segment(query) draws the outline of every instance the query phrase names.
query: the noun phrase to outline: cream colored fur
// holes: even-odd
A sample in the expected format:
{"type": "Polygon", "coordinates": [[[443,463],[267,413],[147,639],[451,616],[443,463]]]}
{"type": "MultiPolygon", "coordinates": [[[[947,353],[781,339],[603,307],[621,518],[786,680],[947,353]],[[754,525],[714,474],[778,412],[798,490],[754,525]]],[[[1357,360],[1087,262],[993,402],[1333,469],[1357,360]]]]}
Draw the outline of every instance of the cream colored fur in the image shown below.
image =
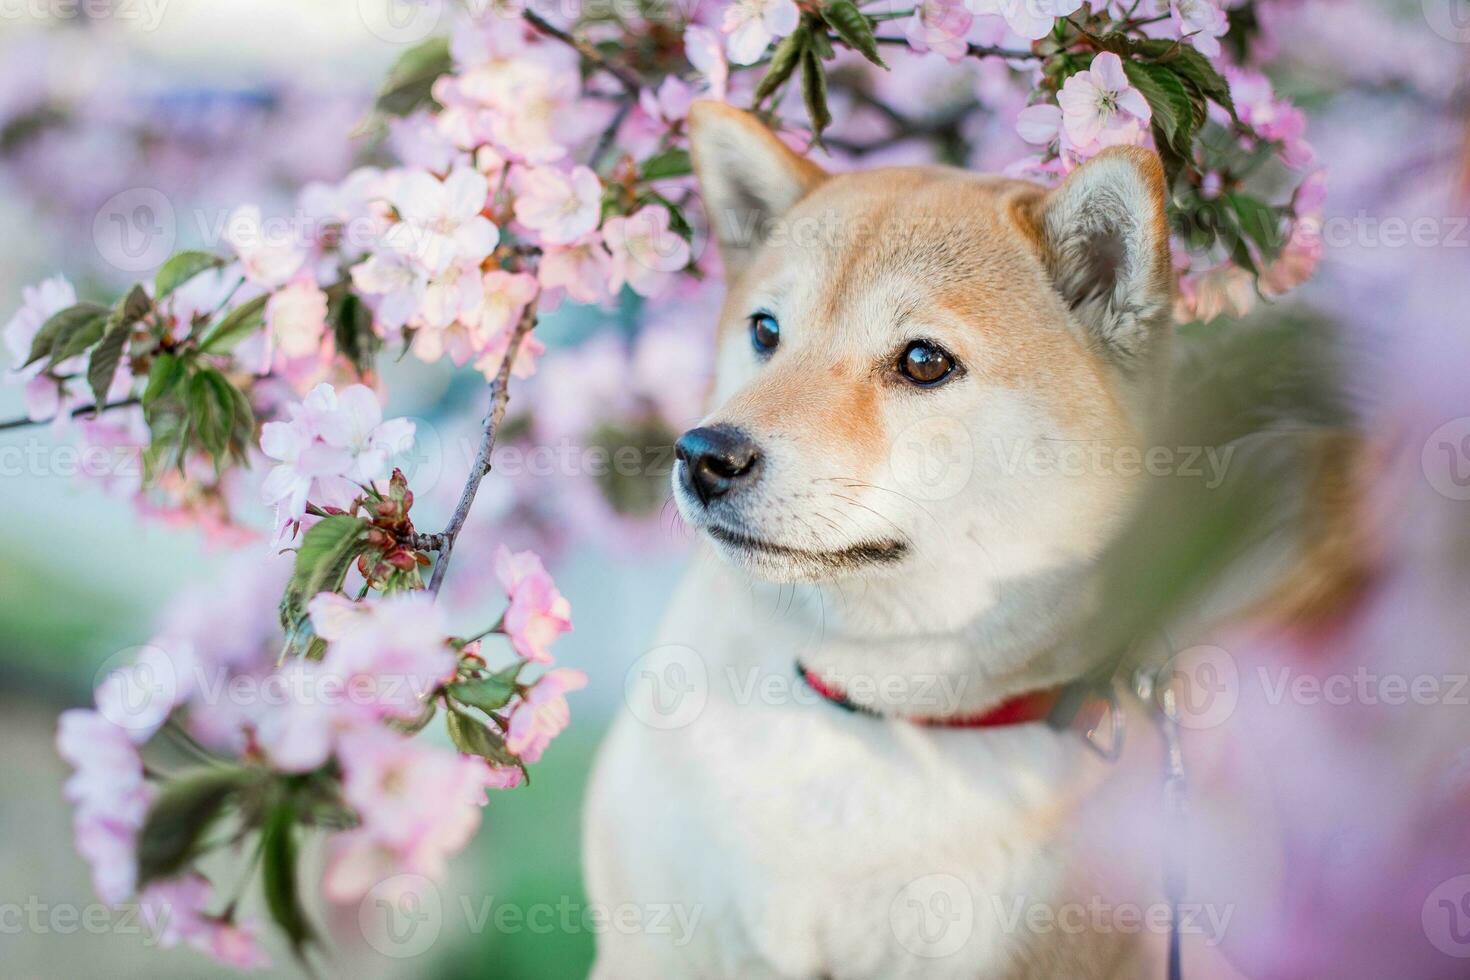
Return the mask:
{"type": "Polygon", "coordinates": [[[1138,936],[1083,930],[1036,934],[1010,915],[1019,905],[1056,908],[1110,894],[1072,819],[1078,802],[1108,771],[1077,736],[1036,725],[957,731],[846,713],[813,697],[792,675],[798,659],[880,714],[909,717],[979,712],[1013,695],[1078,678],[1096,655],[1075,629],[1093,601],[1095,559],[1128,512],[1135,481],[1105,465],[1057,472],[1064,447],[1139,445],[1159,395],[1170,294],[1162,173],[1152,153],[1110,150],[1051,192],[1027,183],[939,168],[908,168],[829,176],[790,152],[749,115],[704,103],[692,115],[692,141],[711,222],[731,274],[708,424],[737,424],[759,443],[765,464],[758,484],[706,508],[675,485],[680,508],[690,526],[735,529],[778,547],[755,549],[706,539],[663,622],[657,648],[630,675],[630,698],[599,756],[586,814],[585,849],[591,900],[609,907],[678,905],[699,918],[692,935],[610,930],[601,935],[594,976],[608,980],[661,977],[819,978],[1136,977],[1162,968],[1138,936]],[[905,342],[934,340],[958,357],[963,373],[931,391],[909,385],[892,368],[905,342]],[[746,323],[757,309],[779,318],[782,344],[767,361],[753,353],[746,323]],[[853,560],[854,547],[903,548],[895,562],[853,560]]]}

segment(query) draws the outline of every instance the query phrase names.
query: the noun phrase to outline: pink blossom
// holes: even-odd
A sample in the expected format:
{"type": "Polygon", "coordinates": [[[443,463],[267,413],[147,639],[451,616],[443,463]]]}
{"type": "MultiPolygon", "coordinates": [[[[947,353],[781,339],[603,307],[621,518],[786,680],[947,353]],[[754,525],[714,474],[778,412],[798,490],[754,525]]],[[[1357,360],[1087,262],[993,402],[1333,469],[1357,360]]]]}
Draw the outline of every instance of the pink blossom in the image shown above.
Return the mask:
{"type": "Polygon", "coordinates": [[[332,643],[321,663],[327,674],[341,681],[351,693],[354,705],[374,717],[416,718],[424,700],[440,683],[452,677],[458,659],[445,640],[446,635],[441,609],[426,592],[394,594],[370,606],[370,618],[332,643]]]}
{"type": "Polygon", "coordinates": [[[351,275],[355,287],[367,296],[378,297],[376,308],[378,321],[388,330],[398,331],[417,315],[428,287],[428,273],[409,256],[384,245],[371,253],[367,259],[352,268],[351,275]]]}
{"type": "Polygon", "coordinates": [[[1289,167],[1302,168],[1311,164],[1315,153],[1304,139],[1306,120],[1301,110],[1286,100],[1277,98],[1270,82],[1262,73],[1227,66],[1225,71],[1240,120],[1253,127],[1262,138],[1282,142],[1281,158],[1289,167]]]}
{"type": "Polygon", "coordinates": [[[1191,44],[1203,54],[1211,58],[1217,57],[1221,50],[1219,40],[1229,29],[1228,20],[1223,10],[1210,0],[1172,0],[1169,4],[1170,20],[1179,35],[1188,39],[1191,44]]]}
{"type": "Polygon", "coordinates": [[[91,867],[94,890],[105,903],[120,903],[133,893],[136,882],[135,843],[153,793],[144,781],[142,761],[128,733],[93,710],[73,709],[60,715],[56,745],[60,755],[77,770],[65,785],[64,795],[76,808],[74,824],[77,851],[91,867]]]}
{"type": "Polygon", "coordinates": [[[670,229],[671,217],[668,209],[661,205],[648,205],[628,216],[609,218],[604,224],[603,235],[612,258],[610,288],[614,294],[626,284],[641,296],[652,297],[659,295],[668,285],[670,274],[683,269],[689,263],[690,251],[688,241],[670,229]]]}
{"type": "Polygon", "coordinates": [[[326,295],[312,279],[297,279],[271,295],[265,310],[265,319],[273,341],[287,358],[300,358],[318,354],[325,331],[328,303],[326,295]]]}
{"type": "Polygon", "coordinates": [[[676,75],[670,75],[665,77],[657,89],[645,88],[639,92],[639,107],[648,116],[668,126],[672,126],[683,121],[687,115],[694,98],[692,89],[676,75]]]}
{"type": "Polygon", "coordinates": [[[518,171],[515,180],[516,197],[514,207],[516,219],[539,236],[543,243],[549,245],[569,245],[581,239],[597,227],[601,211],[602,184],[594,172],[584,166],[578,166],[568,173],[545,167],[518,171]]]}
{"type": "Polygon", "coordinates": [[[1081,6],[1081,0],[966,0],[967,7],[976,15],[993,15],[1002,17],[1013,32],[1029,40],[1036,40],[1044,37],[1051,31],[1056,18],[1068,16],[1081,6]]]}
{"type": "Polygon", "coordinates": [[[547,672],[527,691],[523,699],[512,710],[505,744],[509,750],[528,763],[538,762],[549,743],[566,728],[570,720],[570,712],[564,694],[586,687],[587,679],[583,671],[567,668],[559,668],[547,672]]]}
{"type": "Polygon", "coordinates": [[[1151,115],[1147,101],[1128,81],[1119,56],[1110,52],[1097,54],[1088,70],[1078,72],[1069,78],[1058,95],[1064,129],[1071,140],[1079,147],[1086,148],[1136,142],[1139,137],[1141,124],[1149,122],[1151,115]]]}
{"type": "MultiPolygon", "coordinates": [[[[23,289],[21,307],[4,327],[3,338],[11,362],[6,381],[25,384],[25,402],[27,417],[33,421],[43,421],[56,415],[60,408],[62,387],[55,379],[41,373],[45,365],[41,361],[28,367],[22,367],[27,359],[35,336],[51,316],[76,304],[77,300],[74,288],[63,276],[56,276],[23,289]]],[[[57,365],[70,370],[75,364],[57,365]]]]}
{"type": "Polygon", "coordinates": [[[724,52],[717,35],[707,28],[692,23],[684,32],[684,43],[686,56],[692,66],[707,80],[709,98],[724,101],[727,94],[729,71],[724,52]]]}
{"type": "Polygon", "coordinates": [[[137,898],[143,920],[156,930],[152,938],[161,947],[167,949],[208,936],[212,926],[206,909],[211,898],[211,889],[207,880],[197,873],[190,873],[153,882],[137,898]]]}
{"type": "MultiPolygon", "coordinates": [[[[472,322],[483,300],[480,260],[455,260],[431,277],[424,293],[417,323],[421,330],[415,335],[416,351],[422,359],[431,362],[438,359],[446,348],[453,350],[453,345],[435,335],[461,321],[472,322]],[[419,348],[419,338],[427,333],[434,341],[419,348]]],[[[456,363],[461,364],[468,359],[468,351],[456,358],[456,363]]]]}
{"type": "Polygon", "coordinates": [[[494,562],[495,572],[511,601],[505,616],[505,629],[517,653],[526,659],[542,663],[552,663],[549,647],[561,633],[571,630],[570,604],[559,592],[535,552],[525,551],[512,554],[503,544],[497,550],[494,562]]]}
{"type": "Polygon", "coordinates": [[[226,222],[225,239],[235,250],[246,278],[252,283],[264,289],[273,290],[285,284],[302,268],[306,257],[305,249],[288,227],[270,228],[266,226],[259,205],[242,205],[232,212],[226,222]]]}
{"type": "Polygon", "coordinates": [[[225,966],[240,970],[254,970],[268,967],[271,961],[259,945],[254,922],[216,922],[209,931],[192,945],[225,966]]]}
{"type": "Polygon", "coordinates": [[[318,662],[296,659],[284,664],[271,678],[273,689],[285,692],[283,696],[255,706],[253,725],[255,740],[277,770],[290,773],[312,772],[327,763],[339,734],[363,723],[365,714],[347,700],[345,685],[318,662]]]}
{"type": "Polygon", "coordinates": [[[528,273],[513,273],[497,270],[485,274],[483,280],[484,301],[481,308],[479,329],[483,336],[493,336],[509,329],[518,323],[526,306],[535,298],[539,291],[539,284],[536,277],[528,273]]]}
{"type": "Polygon", "coordinates": [[[98,711],[110,722],[128,733],[136,744],[146,743],[164,724],[175,707],[188,699],[197,670],[197,662],[190,644],[175,642],[171,651],[155,645],[142,646],[130,662],[108,673],[99,684],[94,694],[98,711]]]}
{"type": "Polygon", "coordinates": [[[611,259],[603,245],[601,234],[594,231],[573,244],[548,248],[542,258],[537,273],[544,290],[563,289],[577,303],[590,304],[600,302],[607,298],[611,259]]]}
{"type": "MultiPolygon", "coordinates": [[[[474,366],[490,380],[497,375],[509,350],[509,346],[517,325],[513,324],[489,338],[474,366]]],[[[532,334],[526,334],[520,342],[512,368],[512,376],[519,378],[528,378],[535,374],[537,359],[546,352],[546,345],[532,334]]]]}
{"type": "Polygon", "coordinates": [[[442,181],[426,171],[414,170],[404,175],[388,197],[403,220],[387,232],[386,241],[400,252],[413,256],[431,273],[441,273],[455,260],[477,265],[489,255],[498,242],[498,228],[481,214],[489,196],[489,185],[484,175],[469,167],[457,167],[442,181]]]}
{"type": "Polygon", "coordinates": [[[1200,274],[1188,274],[1181,278],[1176,305],[1175,318],[1180,322],[1198,321],[1207,324],[1222,314],[1238,318],[1246,315],[1253,309],[1256,299],[1256,284],[1250,272],[1234,265],[1224,264],[1200,274]]]}
{"type": "Polygon", "coordinates": [[[740,65],[750,65],[758,61],[773,40],[790,34],[796,30],[799,22],[799,10],[793,0],[735,0],[725,10],[720,30],[727,35],[727,50],[730,61],[740,65]]]}
{"type": "Polygon", "coordinates": [[[922,54],[933,50],[951,61],[957,61],[966,56],[968,49],[967,37],[973,22],[973,15],[965,6],[963,0],[923,0],[907,24],[905,35],[911,47],[922,54]]]}
{"type": "Polygon", "coordinates": [[[372,624],[372,607],[367,603],[354,601],[338,593],[322,592],[313,597],[308,603],[307,610],[314,630],[318,636],[329,642],[339,640],[358,628],[372,624]]]}

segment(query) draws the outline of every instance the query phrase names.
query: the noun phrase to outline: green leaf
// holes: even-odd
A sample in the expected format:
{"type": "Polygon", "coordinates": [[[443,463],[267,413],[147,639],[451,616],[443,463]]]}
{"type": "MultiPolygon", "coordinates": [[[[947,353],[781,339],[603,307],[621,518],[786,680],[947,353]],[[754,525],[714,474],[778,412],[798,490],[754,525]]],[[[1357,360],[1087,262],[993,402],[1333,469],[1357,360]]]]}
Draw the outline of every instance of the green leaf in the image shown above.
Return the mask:
{"type": "Polygon", "coordinates": [[[360,376],[372,370],[374,360],[382,345],[382,341],[373,328],[371,310],[353,293],[349,291],[344,293],[332,310],[331,321],[338,351],[348,358],[360,376]]]}
{"type": "Polygon", "coordinates": [[[821,61],[814,50],[807,48],[802,55],[802,71],[803,95],[813,131],[814,140],[821,146],[823,132],[832,120],[827,101],[827,87],[825,71],[821,61]]]}
{"type": "Polygon", "coordinates": [[[255,438],[256,418],[248,397],[237,386],[225,379],[228,391],[233,407],[233,425],[231,448],[237,452],[243,461],[248,453],[248,447],[253,444],[255,438]]]}
{"type": "Polygon", "coordinates": [[[298,846],[296,838],[296,812],[290,803],[279,803],[271,811],[262,827],[260,844],[261,850],[262,887],[268,911],[272,918],[289,940],[295,957],[302,961],[304,947],[314,939],[314,931],[307,917],[300,895],[298,883],[298,846]]]}
{"type": "Polygon", "coordinates": [[[641,169],[641,180],[650,181],[687,176],[693,172],[691,158],[688,150],[675,147],[666,150],[646,160],[641,169]]]}
{"type": "Polygon", "coordinates": [[[109,310],[99,305],[83,302],[58,312],[44,323],[33,339],[27,360],[23,366],[28,366],[51,354],[57,344],[94,319],[105,320],[109,310]]]}
{"type": "Polygon", "coordinates": [[[93,393],[95,403],[99,410],[105,405],[111,387],[132,331],[132,323],[110,321],[106,332],[90,358],[87,375],[89,385],[93,393]]]}
{"type": "Polygon", "coordinates": [[[142,401],[145,407],[169,395],[173,390],[187,375],[187,367],[184,361],[176,355],[166,352],[161,352],[155,356],[148,378],[148,382],[142,397],[142,401]]]}
{"type": "Polygon", "coordinates": [[[204,448],[213,458],[218,466],[222,464],[234,430],[235,403],[231,391],[233,387],[223,375],[212,369],[204,369],[197,372],[190,380],[186,403],[191,426],[204,448]]]}
{"type": "Polygon", "coordinates": [[[135,324],[152,309],[152,302],[140,285],[135,285],[116,306],[108,318],[101,341],[93,351],[88,366],[87,377],[94,396],[94,402],[100,409],[106,402],[107,395],[122,359],[135,324]]]}
{"type": "Polygon", "coordinates": [[[1189,93],[1182,82],[1168,68],[1157,64],[1131,61],[1124,63],[1124,70],[1130,81],[1144,96],[1150,107],[1155,140],[1171,182],[1178,172],[1187,167],[1192,157],[1195,110],[1189,93]]]}
{"type": "Polygon", "coordinates": [[[1179,44],[1172,53],[1160,57],[1160,62],[1167,65],[1176,74],[1189,82],[1205,96],[1227,110],[1235,118],[1236,112],[1228,82],[1207,58],[1192,46],[1179,44]]]}
{"type": "Polygon", "coordinates": [[[500,767],[516,766],[524,771],[522,762],[505,747],[503,738],[478,720],[458,710],[451,710],[447,715],[447,726],[452,742],[462,753],[479,756],[500,767]]]}
{"type": "Polygon", "coordinates": [[[803,26],[780,42],[773,53],[770,66],[755,91],[754,100],[757,104],[776,92],[792,75],[800,62],[802,53],[806,46],[807,28],[803,26]]]}
{"type": "Polygon", "coordinates": [[[140,891],[153,881],[174,876],[182,872],[198,854],[207,832],[224,814],[233,797],[254,778],[248,771],[239,768],[213,769],[189,771],[167,781],[148,812],[138,838],[137,852],[138,878],[137,886],[140,891]]]}
{"type": "Polygon", "coordinates": [[[462,703],[489,713],[504,707],[516,693],[518,677],[525,665],[522,661],[503,671],[478,679],[451,684],[447,689],[451,697],[462,703]]]}
{"type": "Polygon", "coordinates": [[[297,629],[306,618],[306,603],[319,592],[338,590],[352,562],[364,549],[367,521],[347,515],[334,515],[322,519],[306,531],[297,554],[292,577],[285,592],[281,606],[281,620],[288,633],[297,629]]]}
{"type": "Polygon", "coordinates": [[[200,344],[200,350],[205,353],[213,354],[226,353],[240,342],[263,326],[265,308],[269,298],[268,294],[255,298],[233,309],[206,334],[200,344]]]}
{"type": "Polygon", "coordinates": [[[161,301],[182,285],[203,272],[221,267],[225,264],[224,260],[214,255],[199,251],[186,251],[175,254],[161,268],[156,275],[154,296],[156,301],[161,301]]]}
{"type": "Polygon", "coordinates": [[[448,38],[432,38],[405,52],[391,70],[376,100],[375,108],[378,113],[394,116],[408,116],[421,107],[433,105],[432,87],[438,78],[450,72],[453,66],[448,38]]]}
{"type": "Polygon", "coordinates": [[[851,0],[837,0],[822,11],[822,16],[844,42],[877,66],[887,68],[880,55],[872,23],[851,0]]]}

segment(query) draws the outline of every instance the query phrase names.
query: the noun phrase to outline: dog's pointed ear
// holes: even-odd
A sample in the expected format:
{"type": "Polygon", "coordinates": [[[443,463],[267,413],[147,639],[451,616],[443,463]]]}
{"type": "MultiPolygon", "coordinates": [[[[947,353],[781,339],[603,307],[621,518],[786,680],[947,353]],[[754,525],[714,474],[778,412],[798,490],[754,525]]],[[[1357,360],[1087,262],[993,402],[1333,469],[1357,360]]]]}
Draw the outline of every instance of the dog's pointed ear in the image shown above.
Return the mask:
{"type": "Polygon", "coordinates": [[[1166,213],[1166,184],[1162,165],[1156,153],[1139,147],[1118,147],[1107,150],[1078,168],[1055,189],[1033,200],[1030,220],[1055,287],[1096,342],[1126,368],[1145,358],[1170,324],[1173,301],[1173,278],[1166,213]]]}
{"type": "Polygon", "coordinates": [[[714,101],[696,101],[689,114],[689,137],[695,171],[699,181],[712,233],[717,241],[729,276],[738,275],[769,230],[770,223],[781,216],[827,176],[821,168],[792,151],[752,114],[714,101]]]}

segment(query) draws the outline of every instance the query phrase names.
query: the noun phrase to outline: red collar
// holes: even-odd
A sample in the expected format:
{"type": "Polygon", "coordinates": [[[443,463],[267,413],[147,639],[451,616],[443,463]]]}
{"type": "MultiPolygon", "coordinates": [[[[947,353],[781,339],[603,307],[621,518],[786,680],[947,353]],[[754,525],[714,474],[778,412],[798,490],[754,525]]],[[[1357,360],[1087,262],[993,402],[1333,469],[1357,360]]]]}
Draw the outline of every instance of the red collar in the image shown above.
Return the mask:
{"type": "MultiPolygon", "coordinates": [[[[1061,698],[1064,688],[1053,688],[1014,696],[983,713],[943,717],[906,719],[916,724],[930,727],[959,728],[989,728],[1047,721],[1061,698]]],[[[837,687],[797,662],[796,667],[797,674],[813,691],[832,704],[849,711],[876,717],[886,717],[871,709],[853,702],[837,687]]]]}

